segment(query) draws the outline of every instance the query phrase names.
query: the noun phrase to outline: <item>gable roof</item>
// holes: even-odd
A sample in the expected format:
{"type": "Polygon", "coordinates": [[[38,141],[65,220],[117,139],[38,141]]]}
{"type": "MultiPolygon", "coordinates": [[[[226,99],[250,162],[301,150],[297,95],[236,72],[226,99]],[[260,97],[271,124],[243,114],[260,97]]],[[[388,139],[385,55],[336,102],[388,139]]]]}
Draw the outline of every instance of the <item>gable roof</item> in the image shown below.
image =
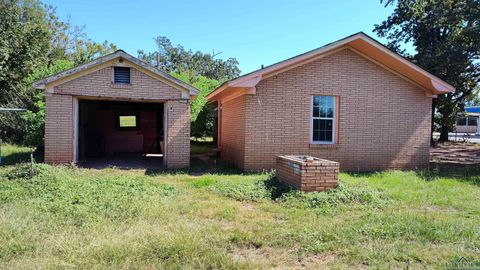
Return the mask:
{"type": "Polygon", "coordinates": [[[347,48],[352,50],[385,67],[416,83],[432,95],[454,92],[455,88],[439,78],[390,50],[382,44],[363,32],[360,32],[329,44],[271,65],[236,78],[226,82],[212,92],[206,97],[208,101],[218,100],[227,95],[224,91],[231,89],[247,89],[243,92],[254,93],[255,91],[254,87],[263,79],[267,78],[313,61],[338,50],[347,48]]]}
{"type": "Polygon", "coordinates": [[[119,58],[124,59],[138,67],[152,73],[158,79],[169,82],[170,83],[177,88],[188,91],[191,97],[198,95],[198,90],[192,86],[149,64],[129,54],[122,50],[118,50],[110,54],[98,58],[94,60],[56,74],[33,83],[33,87],[37,89],[46,89],[47,85],[55,85],[56,82],[61,81],[63,82],[69,78],[81,72],[85,72],[98,66],[119,58]]]}

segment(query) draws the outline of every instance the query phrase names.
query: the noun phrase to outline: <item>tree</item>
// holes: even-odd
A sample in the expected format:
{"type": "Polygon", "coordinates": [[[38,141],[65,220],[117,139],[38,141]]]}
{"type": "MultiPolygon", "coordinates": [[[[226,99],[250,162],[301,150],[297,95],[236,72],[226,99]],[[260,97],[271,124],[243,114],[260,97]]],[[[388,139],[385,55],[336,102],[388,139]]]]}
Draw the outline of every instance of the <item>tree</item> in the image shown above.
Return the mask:
{"type": "Polygon", "coordinates": [[[170,40],[166,37],[158,36],[155,40],[158,50],[151,53],[147,53],[142,50],[138,50],[138,57],[158,68],[168,72],[183,73],[189,74],[191,77],[190,79],[200,76],[221,81],[232,79],[240,75],[240,70],[238,67],[238,61],[234,58],[228,58],[227,60],[215,59],[215,55],[203,53],[199,51],[195,52],[186,49],[180,45],[173,46],[170,40]]]}
{"type": "MultiPolygon", "coordinates": [[[[115,45],[105,42],[100,44],[92,41],[88,38],[81,27],[74,26],[68,21],[61,21],[56,14],[55,7],[45,5],[37,0],[10,0],[0,2],[0,107],[20,107],[28,109],[29,113],[25,114],[31,116],[40,112],[42,108],[43,92],[39,92],[31,86],[33,75],[46,70],[52,70],[59,72],[69,65],[59,65],[58,61],[66,61],[78,64],[116,49],[115,45]]],[[[18,113],[1,113],[0,118],[0,136],[8,141],[21,142],[25,140],[28,131],[35,125],[42,127],[43,123],[35,123],[29,122],[18,113]]],[[[30,120],[37,119],[43,121],[41,117],[31,117],[30,120]]],[[[54,74],[46,72],[45,76],[54,74]]]]}
{"type": "Polygon", "coordinates": [[[198,96],[192,101],[191,106],[191,135],[196,138],[211,136],[213,135],[213,118],[214,114],[213,107],[207,105],[205,97],[216,88],[220,85],[219,80],[211,79],[201,76],[192,79],[191,74],[187,73],[176,73],[172,72],[171,75],[183,81],[192,85],[196,88],[200,90],[198,96]]]}
{"type": "Polygon", "coordinates": [[[75,39],[76,46],[72,49],[74,50],[68,54],[70,60],[76,65],[91,61],[99,57],[107,54],[117,50],[117,46],[112,43],[107,42],[109,41],[105,41],[102,43],[98,43],[94,42],[89,39],[75,39]]]}
{"type": "MultiPolygon", "coordinates": [[[[43,91],[41,90],[34,89],[35,97],[33,101],[36,106],[36,111],[29,110],[20,116],[24,124],[19,126],[23,129],[23,134],[21,142],[24,145],[37,147],[43,145],[45,116],[45,100],[43,91]]],[[[74,63],[67,60],[57,60],[54,64],[48,67],[43,67],[36,70],[26,79],[26,84],[30,86],[34,82],[40,79],[53,75],[62,71],[73,67],[74,63]]]]}
{"type": "Polygon", "coordinates": [[[29,97],[25,92],[23,88],[23,80],[33,72],[34,70],[47,62],[47,56],[51,48],[51,44],[52,34],[49,28],[48,15],[48,10],[38,2],[34,1],[0,1],[0,18],[2,18],[0,24],[0,88],[2,92],[0,96],[0,105],[10,104],[21,105],[25,102],[28,102],[29,97]]]}
{"type": "Polygon", "coordinates": [[[214,114],[213,107],[206,104],[206,96],[223,82],[239,76],[240,72],[238,65],[238,61],[234,58],[230,58],[226,60],[219,59],[215,59],[215,53],[209,54],[198,51],[194,52],[186,49],[180,45],[173,46],[170,40],[165,37],[160,36],[154,39],[158,48],[156,52],[147,53],[142,50],[138,50],[138,57],[156,67],[170,73],[173,76],[196,87],[200,92],[196,99],[191,102],[191,133],[193,137],[198,138],[213,135],[213,118],[214,114]]]}
{"type": "Polygon", "coordinates": [[[454,129],[456,114],[463,110],[463,105],[468,99],[472,98],[472,94],[478,86],[480,81],[480,0],[381,0],[386,6],[391,5],[396,6],[393,14],[380,24],[375,25],[374,31],[381,37],[385,37],[389,42],[388,46],[412,61],[455,87],[457,92],[442,95],[435,99],[432,106],[435,113],[434,121],[440,132],[440,141],[448,141],[448,132],[454,129]],[[404,45],[412,45],[415,50],[414,54],[409,54],[404,45]]]}

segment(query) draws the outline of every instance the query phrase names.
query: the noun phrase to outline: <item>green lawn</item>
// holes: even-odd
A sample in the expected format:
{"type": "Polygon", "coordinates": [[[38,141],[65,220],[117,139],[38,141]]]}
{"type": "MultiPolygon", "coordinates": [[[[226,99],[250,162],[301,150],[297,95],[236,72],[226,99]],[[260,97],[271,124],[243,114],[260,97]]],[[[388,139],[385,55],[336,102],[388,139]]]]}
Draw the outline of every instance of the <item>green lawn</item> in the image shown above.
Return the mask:
{"type": "Polygon", "coordinates": [[[384,269],[443,269],[446,264],[462,256],[480,262],[480,176],[472,173],[448,173],[440,175],[421,172],[388,172],[365,174],[341,174],[341,188],[325,193],[301,194],[279,185],[271,173],[237,174],[232,170],[201,175],[182,172],[157,175],[151,172],[111,169],[97,170],[37,164],[34,177],[28,165],[0,166],[0,268],[11,269],[138,269],[229,269],[274,268],[283,269],[298,268],[317,269],[322,268],[345,269],[363,268],[384,269]]]}

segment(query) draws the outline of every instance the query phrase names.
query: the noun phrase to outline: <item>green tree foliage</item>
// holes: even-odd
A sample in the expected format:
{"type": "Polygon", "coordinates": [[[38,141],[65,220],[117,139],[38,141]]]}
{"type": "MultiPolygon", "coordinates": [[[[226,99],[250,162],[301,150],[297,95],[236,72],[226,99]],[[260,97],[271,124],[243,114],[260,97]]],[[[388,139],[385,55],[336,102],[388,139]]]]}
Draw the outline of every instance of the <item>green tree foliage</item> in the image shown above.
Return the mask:
{"type": "Polygon", "coordinates": [[[214,54],[203,53],[199,51],[195,52],[186,49],[180,45],[173,46],[170,40],[165,37],[159,36],[155,40],[158,49],[155,52],[147,53],[142,50],[138,50],[138,57],[143,60],[158,68],[168,72],[177,78],[196,87],[200,92],[196,99],[191,104],[191,130],[192,136],[197,138],[213,135],[213,120],[214,114],[213,107],[206,104],[205,97],[223,82],[239,76],[240,72],[238,65],[238,61],[234,58],[230,58],[226,60],[216,59],[214,54]]]}
{"type": "Polygon", "coordinates": [[[75,44],[73,51],[69,53],[67,59],[71,60],[76,65],[91,61],[99,57],[115,51],[117,50],[117,46],[112,43],[105,41],[102,43],[97,43],[92,41],[88,39],[78,39],[74,40],[75,44]]]}
{"type": "Polygon", "coordinates": [[[228,58],[227,60],[215,59],[215,55],[199,52],[201,51],[194,52],[191,50],[186,50],[183,46],[179,45],[173,46],[171,42],[168,38],[161,36],[154,38],[158,49],[155,52],[147,53],[142,50],[138,50],[138,57],[158,68],[168,72],[183,73],[190,74],[192,78],[200,76],[221,81],[228,80],[239,76],[240,70],[238,67],[238,61],[234,58],[228,58]]]}
{"type": "Polygon", "coordinates": [[[220,85],[220,81],[214,79],[210,79],[203,76],[196,77],[192,77],[192,75],[186,72],[182,73],[178,73],[172,72],[171,75],[183,81],[192,85],[200,91],[196,99],[192,101],[191,106],[191,133],[193,137],[198,138],[209,136],[213,136],[213,119],[214,115],[213,106],[206,105],[206,101],[205,97],[216,88],[220,85]]]}
{"type": "Polygon", "coordinates": [[[458,90],[454,93],[439,96],[433,103],[436,113],[434,120],[441,133],[440,140],[444,141],[448,140],[448,132],[454,128],[456,114],[463,110],[463,104],[469,99],[473,98],[472,94],[479,85],[480,77],[480,0],[386,0],[384,4],[396,6],[393,14],[380,24],[376,25],[374,31],[381,37],[387,38],[389,42],[388,46],[455,87],[458,90]],[[414,54],[408,54],[405,49],[405,45],[411,45],[416,49],[414,54]]]}
{"type": "MultiPolygon", "coordinates": [[[[36,111],[29,110],[25,113],[21,115],[21,118],[25,124],[23,126],[22,124],[23,132],[22,144],[30,146],[39,146],[43,145],[45,114],[45,100],[43,90],[35,90],[35,99],[36,111]]],[[[31,75],[27,78],[26,83],[30,85],[34,82],[40,79],[53,75],[62,71],[73,67],[74,63],[67,60],[57,60],[52,66],[45,66],[38,69],[31,75]]]]}
{"type": "Polygon", "coordinates": [[[54,22],[49,21],[49,10],[38,2],[34,1],[0,1],[0,88],[2,92],[0,96],[0,105],[11,104],[23,105],[24,102],[28,102],[30,95],[25,91],[24,84],[24,79],[30,75],[37,68],[47,63],[48,55],[51,51],[51,41],[53,37],[50,27],[54,22]]]}
{"type": "Polygon", "coordinates": [[[79,64],[115,50],[115,45],[106,42],[100,43],[94,42],[88,38],[81,27],[74,26],[68,21],[61,21],[56,14],[55,7],[45,5],[37,0],[13,0],[9,1],[0,1],[0,88],[1,92],[0,99],[0,107],[22,107],[28,110],[27,114],[12,113],[0,113],[0,137],[9,141],[31,143],[43,137],[35,133],[28,133],[33,131],[37,132],[43,125],[43,93],[32,88],[32,78],[38,79],[61,71],[65,68],[72,67],[70,63],[79,64]],[[42,121],[37,124],[36,120],[42,121]],[[30,136],[37,138],[33,140],[30,136]]]}

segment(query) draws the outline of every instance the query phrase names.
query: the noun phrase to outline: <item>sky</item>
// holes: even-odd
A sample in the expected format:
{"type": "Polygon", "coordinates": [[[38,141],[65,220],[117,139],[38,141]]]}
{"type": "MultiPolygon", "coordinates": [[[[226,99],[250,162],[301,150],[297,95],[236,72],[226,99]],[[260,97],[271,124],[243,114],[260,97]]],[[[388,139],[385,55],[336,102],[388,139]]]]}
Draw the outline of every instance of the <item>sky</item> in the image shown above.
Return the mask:
{"type": "Polygon", "coordinates": [[[43,2],[57,7],[57,12],[61,19],[70,18],[73,24],[85,27],[85,31],[92,40],[99,42],[108,40],[132,55],[137,56],[137,50],[142,49],[148,52],[156,49],[153,38],[157,36],[166,36],[175,44],[180,44],[186,48],[195,51],[222,53],[216,56],[223,59],[231,57],[237,58],[242,74],[258,69],[262,64],[266,66],[337,40],[360,31],[365,32],[385,44],[385,40],[380,39],[372,32],[374,25],[380,23],[392,13],[393,7],[386,7],[377,0],[244,0],[240,1],[228,0],[221,1],[207,0],[132,1],[118,0],[80,0],[47,0],[43,2]]]}

